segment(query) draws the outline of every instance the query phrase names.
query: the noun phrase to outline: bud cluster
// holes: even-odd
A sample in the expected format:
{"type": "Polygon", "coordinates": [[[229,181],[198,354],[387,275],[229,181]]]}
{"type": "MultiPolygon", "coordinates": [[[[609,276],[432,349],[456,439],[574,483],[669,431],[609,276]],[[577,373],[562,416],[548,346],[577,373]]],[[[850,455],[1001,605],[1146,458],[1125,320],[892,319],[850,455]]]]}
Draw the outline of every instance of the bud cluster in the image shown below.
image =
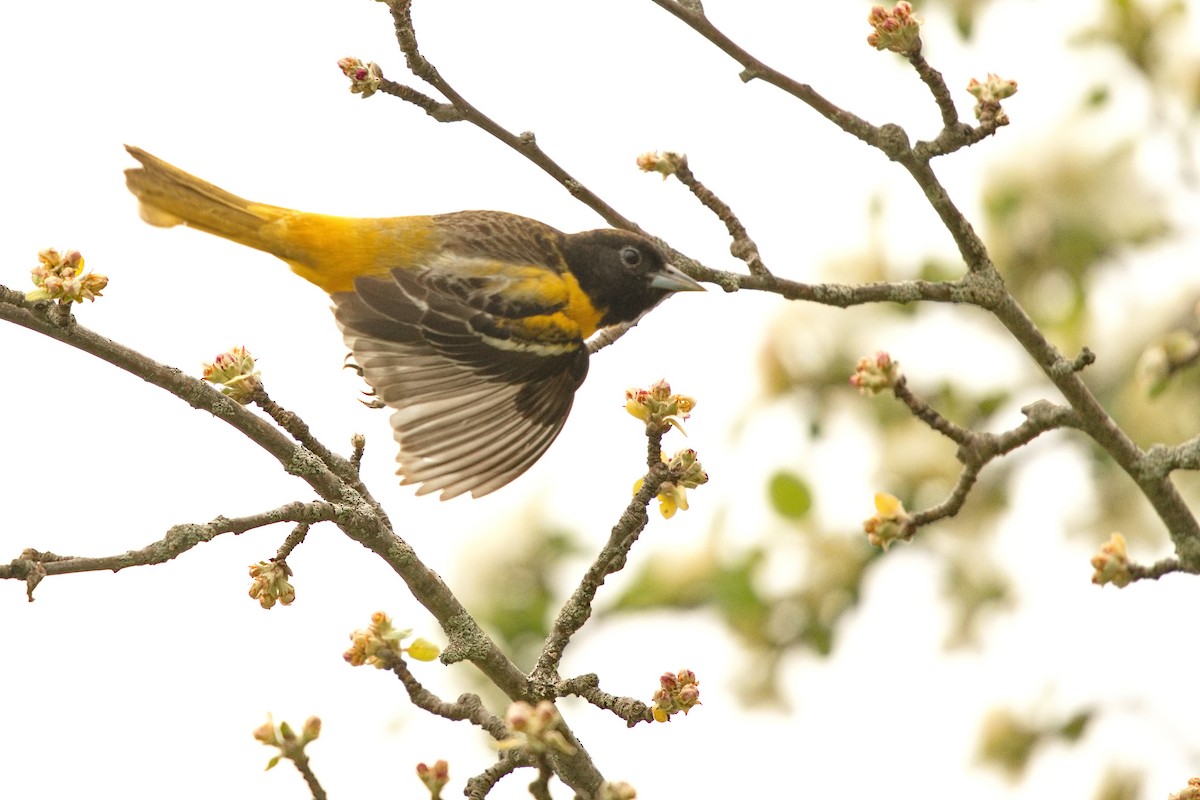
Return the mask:
{"type": "Polygon", "coordinates": [[[660,687],[653,696],[653,714],[655,721],[666,722],[675,714],[681,711],[686,715],[693,707],[700,705],[698,681],[694,672],[688,669],[683,669],[676,673],[664,673],[660,678],[660,687]]]}
{"type": "Polygon", "coordinates": [[[249,593],[250,597],[258,600],[263,609],[270,609],[278,602],[285,606],[290,605],[295,599],[295,590],[288,579],[293,574],[286,561],[274,561],[267,562],[261,561],[249,567],[249,573],[253,580],[249,593]]]}
{"type": "Polygon", "coordinates": [[[672,152],[647,152],[638,156],[636,163],[638,168],[645,172],[655,172],[661,174],[664,180],[677,172],[680,167],[686,165],[687,160],[685,155],[672,152]]]}
{"type": "Polygon", "coordinates": [[[630,414],[646,423],[661,428],[672,425],[686,434],[681,423],[687,419],[696,402],[692,397],[679,394],[672,394],[670,385],[664,380],[660,380],[647,389],[632,388],[625,391],[626,409],[630,414]]]}
{"type": "Polygon", "coordinates": [[[850,385],[858,389],[865,394],[872,396],[893,388],[902,375],[899,368],[899,361],[893,361],[887,352],[879,351],[874,356],[860,358],[856,366],[856,372],[849,379],[850,385]]]}
{"type": "Polygon", "coordinates": [[[203,364],[202,379],[222,387],[221,392],[234,401],[244,405],[249,403],[262,386],[260,373],[254,369],[255,360],[245,347],[237,346],[226,352],[217,355],[212,362],[203,364]]]}
{"type": "Polygon", "coordinates": [[[902,0],[890,10],[876,4],[869,12],[868,19],[873,29],[867,39],[867,43],[879,50],[887,50],[911,57],[920,53],[922,45],[920,37],[920,20],[914,16],[911,4],[902,0]]]}
{"type": "Polygon", "coordinates": [[[435,762],[432,767],[423,762],[419,763],[415,769],[418,777],[430,793],[430,800],[441,800],[441,791],[449,781],[448,762],[443,759],[435,762]]]}
{"type": "MultiPolygon", "coordinates": [[[[689,416],[696,403],[692,397],[672,393],[670,385],[663,379],[646,389],[633,388],[625,390],[626,410],[632,415],[645,423],[648,431],[660,432],[671,426],[675,427],[685,434],[682,424],[689,416]]],[[[670,518],[679,510],[688,510],[686,489],[694,488],[707,482],[708,478],[693,449],[683,449],[668,459],[665,453],[661,454],[662,461],[667,464],[670,476],[660,487],[657,497],[660,505],[660,511],[664,518],[670,518]]],[[[637,494],[643,486],[644,479],[640,479],[634,483],[633,493],[637,494]]]]}
{"type": "Polygon", "coordinates": [[[406,652],[411,658],[421,661],[433,661],[441,652],[436,645],[420,637],[416,638],[407,646],[401,646],[401,641],[412,636],[412,629],[399,629],[394,627],[388,615],[380,611],[373,614],[368,628],[355,630],[350,636],[353,645],[342,656],[352,666],[370,665],[380,669],[388,668],[406,652]]]}
{"type": "Polygon", "coordinates": [[[968,84],[967,90],[977,101],[974,110],[976,118],[981,121],[987,121],[997,126],[1007,125],[1009,121],[1007,115],[1001,107],[1000,102],[1016,93],[1017,89],[1017,81],[1008,79],[1004,79],[993,73],[988,73],[986,80],[982,82],[972,78],[968,84]]]}
{"type": "Polygon", "coordinates": [[[267,722],[254,731],[253,735],[255,739],[266,745],[280,748],[280,753],[269,760],[267,770],[277,765],[283,757],[295,761],[305,761],[307,757],[304,751],[307,744],[319,738],[321,727],[321,720],[314,716],[306,720],[298,737],[287,721],[281,722],[277,727],[269,715],[267,722]]]}
{"type": "Polygon", "coordinates": [[[79,251],[70,250],[63,254],[50,247],[38,253],[39,263],[31,272],[32,281],[37,288],[26,294],[26,299],[31,301],[54,300],[62,303],[81,302],[85,300],[93,301],[100,296],[109,281],[106,276],[95,273],[84,274],[84,260],[79,251]]]}
{"type": "Polygon", "coordinates": [[[1113,532],[1109,541],[1102,545],[1099,551],[1091,560],[1091,564],[1095,570],[1091,581],[1100,586],[1111,583],[1122,589],[1132,581],[1126,543],[1122,534],[1113,532]]]}
{"type": "MultiPolygon", "coordinates": [[[[708,477],[697,458],[696,452],[690,448],[678,451],[669,461],[664,457],[672,478],[660,485],[657,498],[660,505],[660,512],[664,518],[671,518],[677,510],[688,510],[688,504],[685,489],[694,488],[708,481],[708,477]]],[[[635,493],[640,487],[635,488],[635,493]]]]}
{"type": "Polygon", "coordinates": [[[360,59],[352,57],[346,57],[338,60],[337,65],[351,82],[350,92],[361,94],[364,99],[375,93],[380,87],[383,77],[380,67],[374,62],[365,63],[360,59]]]}
{"type": "Polygon", "coordinates": [[[880,547],[886,551],[891,543],[897,540],[908,540],[913,533],[910,529],[911,519],[900,500],[892,495],[880,492],[875,494],[874,503],[877,513],[863,522],[863,529],[872,545],[880,547]]]}

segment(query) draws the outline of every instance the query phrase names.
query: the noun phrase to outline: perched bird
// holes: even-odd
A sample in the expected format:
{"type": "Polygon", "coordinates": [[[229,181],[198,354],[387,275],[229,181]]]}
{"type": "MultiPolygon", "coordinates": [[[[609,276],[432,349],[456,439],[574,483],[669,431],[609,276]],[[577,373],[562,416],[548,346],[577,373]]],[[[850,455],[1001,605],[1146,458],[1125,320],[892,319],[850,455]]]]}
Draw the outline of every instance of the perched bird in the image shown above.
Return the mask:
{"type": "Polygon", "coordinates": [[[125,171],[127,186],[138,199],[141,218],[156,226],[185,225],[273,254],[299,275],[330,294],[335,317],[354,359],[378,399],[395,410],[390,421],[400,448],[397,460],[403,484],[419,484],[418,494],[440,491],[443,500],[468,492],[477,498],[506,485],[534,464],[561,431],[588,368],[587,338],[603,327],[635,321],[674,291],[703,290],[702,286],[668,263],[662,250],[646,236],[608,228],[567,235],[538,221],[503,212],[481,211],[385,218],[349,218],[306,213],[244,200],[134,147],[126,149],[142,165],[125,171]]]}

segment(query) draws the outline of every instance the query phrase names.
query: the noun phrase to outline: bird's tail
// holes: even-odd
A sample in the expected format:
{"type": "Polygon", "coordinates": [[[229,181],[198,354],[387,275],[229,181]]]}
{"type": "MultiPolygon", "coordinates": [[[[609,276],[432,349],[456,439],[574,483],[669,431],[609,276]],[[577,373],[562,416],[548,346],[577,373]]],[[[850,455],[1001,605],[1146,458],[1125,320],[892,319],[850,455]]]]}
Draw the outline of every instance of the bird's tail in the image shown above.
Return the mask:
{"type": "Polygon", "coordinates": [[[362,275],[387,274],[390,269],[423,263],[436,254],[441,242],[431,217],[425,216],[361,219],[300,212],[285,208],[252,202],[217,187],[136,147],[126,146],[127,151],[142,165],[125,171],[127,186],[138,199],[140,216],[153,226],[168,227],[183,224],[271,254],[285,261],[300,276],[332,294],[353,289],[355,278],[362,275]]]}
{"type": "Polygon", "coordinates": [[[276,223],[297,213],[288,209],[252,202],[219,188],[156,157],[139,148],[127,145],[126,149],[142,166],[125,170],[127,186],[139,201],[139,215],[149,224],[161,227],[170,227],[182,224],[291,260],[297,256],[278,234],[276,223]]]}

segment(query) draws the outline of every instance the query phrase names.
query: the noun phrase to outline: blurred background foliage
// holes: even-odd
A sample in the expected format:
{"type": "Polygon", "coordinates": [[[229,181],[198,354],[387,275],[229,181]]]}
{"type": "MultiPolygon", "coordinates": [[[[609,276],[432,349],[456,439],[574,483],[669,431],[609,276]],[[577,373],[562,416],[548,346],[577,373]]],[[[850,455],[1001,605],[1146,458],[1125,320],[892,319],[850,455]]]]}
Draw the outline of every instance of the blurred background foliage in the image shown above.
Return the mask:
{"type": "MultiPolygon", "coordinates": [[[[1104,0],[1099,18],[1081,18],[1077,34],[1063,46],[1079,54],[1107,53],[1115,73],[1078,87],[1063,121],[986,176],[973,220],[1011,290],[1054,344],[1070,358],[1089,345],[1101,355],[1085,379],[1137,443],[1178,442],[1195,434],[1200,411],[1200,379],[1194,369],[1174,369],[1154,397],[1138,379],[1139,359],[1163,337],[1180,330],[1196,340],[1196,296],[1173,298],[1171,307],[1148,309],[1133,319],[1113,319],[1102,288],[1131,268],[1156,269],[1141,257],[1178,239],[1171,197],[1197,190],[1192,151],[1200,108],[1200,58],[1182,46],[1181,28],[1191,10],[1183,2],[1104,0]],[[1153,113],[1114,137],[1098,134],[1118,91],[1128,91],[1131,70],[1153,113]],[[1173,174],[1147,172],[1145,148],[1175,147],[1173,174]]],[[[729,535],[739,523],[739,508],[727,507],[687,553],[639,553],[617,591],[600,595],[600,618],[660,611],[711,615],[723,623],[744,655],[745,676],[736,688],[747,704],[787,705],[795,691],[779,682],[778,666],[789,653],[829,656],[838,645],[839,624],[860,604],[865,579],[886,557],[855,528],[830,523],[821,511],[820,464],[808,457],[769,468],[756,501],[771,508],[770,519],[750,538],[729,535]],[[784,552],[803,565],[789,585],[762,579],[765,566],[784,552]]],[[[793,303],[777,317],[759,353],[761,389],[735,428],[769,405],[793,416],[810,441],[795,452],[811,454],[839,419],[851,418],[874,449],[874,485],[899,497],[909,510],[923,509],[944,499],[960,471],[952,445],[932,432],[891,397],[862,398],[846,384],[858,358],[869,352],[880,331],[899,330],[946,310],[929,305],[883,306],[852,315],[793,303]]],[[[984,472],[959,517],[918,532],[919,547],[938,561],[948,618],[945,647],[979,647],[982,622],[1017,607],[1009,565],[990,556],[998,521],[1007,510],[1017,454],[993,463],[984,472]]],[[[472,608],[524,666],[530,663],[556,609],[554,587],[569,583],[581,564],[571,531],[541,523],[533,508],[519,552],[511,548],[480,576],[472,608]]],[[[1019,407],[1040,397],[1058,400],[1044,378],[1026,362],[1019,381],[993,385],[956,376],[907,371],[910,387],[953,422],[974,429],[1000,432],[1020,422],[1019,407]]],[[[1037,752],[1051,743],[1077,742],[1103,707],[1061,711],[999,707],[980,726],[977,759],[1016,781],[1037,752]]],[[[1126,476],[1089,443],[1068,431],[1049,434],[1068,441],[1088,458],[1096,504],[1077,515],[1074,533],[1098,545],[1112,529],[1121,531],[1142,549],[1168,549],[1167,538],[1126,476]]],[[[873,229],[861,251],[822,268],[828,280],[955,279],[962,266],[931,255],[915,265],[893,262],[883,241],[887,205],[876,198],[872,206],[873,229]]],[[[988,0],[931,0],[917,10],[925,16],[947,14],[964,40],[976,36],[988,0]]],[[[1095,798],[1139,797],[1140,772],[1110,765],[1097,786],[1095,798]]],[[[1192,501],[1198,500],[1196,481],[1184,476],[1179,482],[1192,501]]],[[[1000,340],[999,348],[1018,351],[1016,342],[1000,340]]],[[[977,312],[954,310],[977,324],[977,312]]]]}

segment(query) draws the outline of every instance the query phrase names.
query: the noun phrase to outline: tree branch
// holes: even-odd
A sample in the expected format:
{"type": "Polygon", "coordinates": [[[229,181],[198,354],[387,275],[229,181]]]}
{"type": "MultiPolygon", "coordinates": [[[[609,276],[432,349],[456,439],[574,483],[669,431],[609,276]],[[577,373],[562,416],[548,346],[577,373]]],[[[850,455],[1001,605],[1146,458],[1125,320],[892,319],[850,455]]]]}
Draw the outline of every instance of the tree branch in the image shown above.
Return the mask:
{"type": "Polygon", "coordinates": [[[625,721],[628,727],[633,727],[640,722],[653,722],[653,711],[652,707],[634,698],[613,696],[599,689],[599,678],[594,672],[559,682],[554,689],[558,696],[574,695],[583,698],[596,707],[610,711],[625,721]]]}
{"type": "Polygon", "coordinates": [[[641,486],[611,531],[609,540],[585,573],[579,585],[560,611],[553,625],[530,677],[532,685],[543,687],[536,692],[537,699],[554,697],[554,688],[558,681],[557,671],[565,649],[571,638],[591,617],[592,603],[599,588],[608,576],[623,568],[630,550],[648,521],[647,507],[669,475],[666,465],[661,461],[661,438],[666,430],[660,430],[648,432],[648,449],[654,453],[648,460],[648,471],[641,486]]]}
{"type": "Polygon", "coordinates": [[[350,485],[305,447],[298,446],[284,433],[202,381],[154,361],[137,352],[73,323],[63,326],[54,322],[51,303],[28,304],[23,294],[0,286],[0,318],[46,335],[92,355],[161,388],[236,429],[279,461],[287,472],[300,478],[338,511],[334,521],[343,532],[381,557],[404,581],[415,598],[436,617],[451,641],[442,661],[470,660],[511,699],[523,698],[526,693],[526,676],[503,654],[493,640],[486,635],[437,574],[422,563],[410,546],[392,530],[391,523],[373,498],[350,485]]]}
{"type": "Polygon", "coordinates": [[[452,721],[468,721],[487,732],[495,741],[503,741],[511,735],[503,719],[489,712],[478,695],[464,692],[455,703],[445,702],[421,684],[411,672],[403,658],[397,655],[389,661],[388,667],[401,681],[414,705],[430,713],[452,721]]]}
{"type": "Polygon", "coordinates": [[[226,533],[240,534],[252,529],[282,522],[310,523],[335,520],[344,508],[325,502],[293,502],[272,510],[253,515],[233,518],[219,517],[205,524],[188,523],[172,526],[162,538],[143,548],[116,555],[96,557],[64,556],[28,549],[7,565],[0,565],[0,579],[25,579],[28,585],[33,575],[38,576],[26,592],[31,602],[33,587],[45,576],[98,571],[118,571],[130,567],[165,563],[197,546],[226,533]]]}
{"type": "MultiPolygon", "coordinates": [[[[1079,363],[1066,361],[1042,334],[1008,290],[977,233],[951,200],[930,166],[930,158],[993,132],[1003,119],[995,112],[973,133],[962,131],[939,73],[918,57],[912,63],[933,93],[942,113],[943,131],[937,143],[912,148],[906,132],[895,124],[876,127],[837,107],[810,88],[764,65],[718,30],[696,6],[671,0],[650,0],[694,29],[744,67],[743,80],[763,79],[803,101],[839,127],[882,152],[909,172],[955,241],[968,272],[958,283],[913,286],[919,296],[910,298],[972,303],[994,314],[1062,394],[1077,415],[1078,428],[1094,440],[1134,480],[1166,526],[1184,570],[1200,572],[1200,525],[1170,479],[1168,464],[1160,459],[1145,460],[1144,455],[1101,405],[1079,376],[1079,363]]],[[[708,272],[691,261],[688,271],[694,278],[716,282],[728,291],[743,288],[758,288],[776,292],[790,299],[808,299],[840,306],[867,301],[870,295],[854,289],[831,291],[829,287],[786,286],[775,279],[708,272]]],[[[877,283],[870,291],[888,295],[892,287],[877,283]]],[[[974,482],[974,476],[965,470],[958,487],[974,482]]],[[[896,297],[878,297],[899,302],[896,297]]]]}
{"type": "MultiPolygon", "coordinates": [[[[641,232],[641,228],[609,205],[545,153],[537,144],[535,135],[530,131],[514,135],[480,111],[447,82],[434,66],[420,53],[411,16],[411,0],[388,0],[388,6],[392,14],[398,43],[405,56],[407,66],[413,74],[439,91],[457,112],[451,119],[443,119],[435,114],[430,114],[440,121],[464,120],[474,125],[526,158],[564,187],[573,197],[595,211],[610,225],[617,228],[641,232]]],[[[414,103],[428,111],[427,104],[399,94],[394,95],[414,103]]]]}
{"type": "Polygon", "coordinates": [[[482,800],[490,793],[492,788],[504,777],[520,768],[534,766],[536,762],[533,758],[522,750],[508,750],[498,759],[496,763],[478,775],[468,779],[464,793],[469,800],[482,800]]]}
{"type": "Polygon", "coordinates": [[[811,86],[799,82],[763,63],[738,45],[711,23],[706,16],[694,8],[674,0],[650,0],[682,21],[736,61],[744,68],[740,76],[744,83],[758,79],[775,86],[805,103],[846,132],[871,145],[878,146],[880,130],[863,119],[838,107],[814,90],[811,86]]]}

